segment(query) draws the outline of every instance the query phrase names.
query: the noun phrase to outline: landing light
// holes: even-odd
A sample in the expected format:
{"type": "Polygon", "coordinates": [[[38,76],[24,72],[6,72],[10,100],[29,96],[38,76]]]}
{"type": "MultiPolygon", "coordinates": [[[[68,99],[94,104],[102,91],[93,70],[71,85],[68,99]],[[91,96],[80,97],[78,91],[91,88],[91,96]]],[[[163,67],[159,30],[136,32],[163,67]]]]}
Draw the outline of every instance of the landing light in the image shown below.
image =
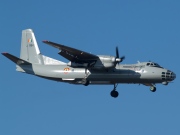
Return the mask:
{"type": "Polygon", "coordinates": [[[168,85],[168,82],[162,82],[163,85],[168,85]]]}

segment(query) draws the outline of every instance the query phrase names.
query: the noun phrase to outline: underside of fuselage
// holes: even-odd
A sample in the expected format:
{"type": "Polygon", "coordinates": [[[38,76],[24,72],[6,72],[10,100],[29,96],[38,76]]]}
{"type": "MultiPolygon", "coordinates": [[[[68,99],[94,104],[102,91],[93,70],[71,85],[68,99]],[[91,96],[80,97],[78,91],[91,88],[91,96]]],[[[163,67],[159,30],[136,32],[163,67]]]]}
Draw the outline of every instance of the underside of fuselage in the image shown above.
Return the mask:
{"type": "MultiPolygon", "coordinates": [[[[107,85],[122,84],[147,84],[151,83],[154,84],[158,83],[162,83],[162,81],[157,81],[159,82],[152,80],[138,80],[140,81],[130,79],[124,80],[123,79],[117,80],[112,80],[108,79],[110,80],[106,79],[107,80],[103,79],[99,80],[91,79],[86,79],[89,81],[89,85],[107,85]]],[[[56,78],[48,77],[41,76],[37,75],[39,77],[50,80],[59,82],[63,82],[67,83],[72,84],[82,85],[82,82],[83,78],[69,79],[56,78]]]]}

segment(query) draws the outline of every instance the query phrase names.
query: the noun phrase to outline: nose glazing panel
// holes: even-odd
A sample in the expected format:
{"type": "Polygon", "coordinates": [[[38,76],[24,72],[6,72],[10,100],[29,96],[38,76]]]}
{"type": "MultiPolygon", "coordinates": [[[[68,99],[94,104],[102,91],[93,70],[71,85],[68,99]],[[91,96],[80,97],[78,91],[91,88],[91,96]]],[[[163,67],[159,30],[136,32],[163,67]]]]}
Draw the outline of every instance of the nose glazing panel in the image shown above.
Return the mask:
{"type": "Polygon", "coordinates": [[[176,78],[176,74],[172,72],[172,76],[173,80],[176,78]]]}
{"type": "Polygon", "coordinates": [[[176,77],[176,75],[172,72],[168,70],[167,72],[162,72],[162,80],[171,81],[175,79],[176,77]]]}

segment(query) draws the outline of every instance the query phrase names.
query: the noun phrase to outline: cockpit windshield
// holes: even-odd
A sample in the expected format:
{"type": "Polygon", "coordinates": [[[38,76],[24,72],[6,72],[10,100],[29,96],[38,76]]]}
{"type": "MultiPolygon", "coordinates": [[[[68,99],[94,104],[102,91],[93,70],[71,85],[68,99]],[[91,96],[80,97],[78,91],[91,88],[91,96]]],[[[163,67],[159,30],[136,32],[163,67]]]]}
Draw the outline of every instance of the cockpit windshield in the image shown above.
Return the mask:
{"type": "Polygon", "coordinates": [[[150,62],[146,64],[147,66],[156,67],[162,68],[159,64],[152,62],[150,62]]]}

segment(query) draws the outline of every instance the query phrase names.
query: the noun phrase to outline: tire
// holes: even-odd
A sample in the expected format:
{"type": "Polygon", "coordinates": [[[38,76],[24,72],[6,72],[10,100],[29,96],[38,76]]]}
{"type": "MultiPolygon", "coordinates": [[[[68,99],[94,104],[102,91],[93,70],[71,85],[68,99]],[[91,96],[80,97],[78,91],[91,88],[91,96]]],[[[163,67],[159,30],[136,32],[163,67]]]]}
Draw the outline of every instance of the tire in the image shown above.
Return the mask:
{"type": "Polygon", "coordinates": [[[151,85],[150,90],[151,92],[155,92],[156,91],[156,87],[152,86],[151,85]]]}
{"type": "Polygon", "coordinates": [[[119,94],[118,91],[112,90],[110,94],[112,97],[117,98],[119,94]]]}

